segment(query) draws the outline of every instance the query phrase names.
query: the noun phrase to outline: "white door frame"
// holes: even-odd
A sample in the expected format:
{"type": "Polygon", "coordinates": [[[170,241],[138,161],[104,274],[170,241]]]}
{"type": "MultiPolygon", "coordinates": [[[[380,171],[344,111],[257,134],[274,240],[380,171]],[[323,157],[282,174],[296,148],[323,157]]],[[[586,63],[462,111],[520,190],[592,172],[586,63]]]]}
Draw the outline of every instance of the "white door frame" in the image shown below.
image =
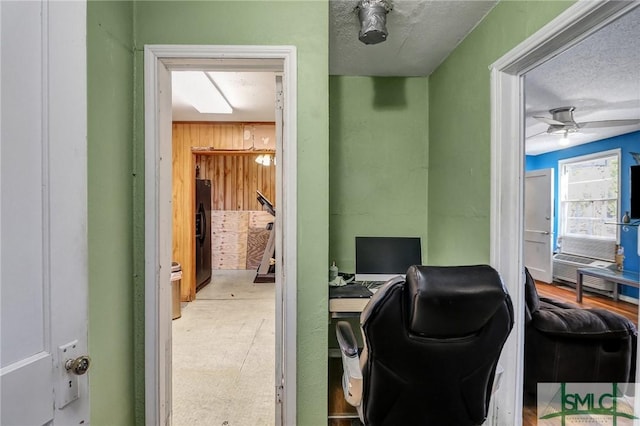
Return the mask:
{"type": "Polygon", "coordinates": [[[170,153],[167,159],[171,165],[171,141],[161,137],[159,117],[159,93],[169,88],[160,87],[158,80],[158,64],[163,63],[170,69],[202,67],[209,60],[220,60],[221,67],[226,63],[232,64],[234,59],[243,60],[252,59],[259,63],[254,70],[261,70],[277,62],[282,64],[284,102],[282,146],[277,147],[276,189],[278,196],[278,214],[276,218],[276,262],[282,267],[276,268],[276,335],[280,332],[282,345],[276,348],[276,362],[280,361],[283,374],[281,381],[276,377],[276,402],[282,405],[275,409],[283,425],[292,425],[296,423],[296,284],[297,170],[296,142],[297,138],[297,67],[295,46],[228,46],[206,45],[145,45],[145,92],[145,404],[146,424],[155,426],[161,423],[163,409],[160,389],[162,372],[167,366],[161,365],[163,346],[166,336],[160,335],[161,330],[158,306],[168,301],[159,300],[160,296],[171,292],[158,292],[159,285],[169,285],[170,258],[172,249],[171,234],[171,184],[170,167],[160,167],[163,158],[161,153],[170,153]]]}
{"type": "Polygon", "coordinates": [[[524,359],[523,222],[524,150],[524,102],[523,75],[531,69],[582,40],[618,17],[640,4],[636,2],[579,0],[541,29],[491,65],[491,207],[490,262],[501,274],[513,300],[516,319],[516,325],[502,352],[501,363],[505,369],[502,386],[496,395],[498,410],[494,413],[493,424],[520,424],[522,417],[522,392],[524,359]]]}

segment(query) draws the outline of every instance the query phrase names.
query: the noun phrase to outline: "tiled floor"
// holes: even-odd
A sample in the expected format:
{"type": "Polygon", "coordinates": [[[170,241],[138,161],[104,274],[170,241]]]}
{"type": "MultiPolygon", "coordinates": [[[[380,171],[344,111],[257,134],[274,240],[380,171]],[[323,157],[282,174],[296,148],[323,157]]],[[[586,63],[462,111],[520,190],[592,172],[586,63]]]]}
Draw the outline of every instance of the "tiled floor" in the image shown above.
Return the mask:
{"type": "Polygon", "coordinates": [[[173,426],[199,425],[216,426],[273,425],[275,415],[274,396],[275,334],[275,295],[273,283],[254,284],[255,271],[225,271],[215,270],[211,283],[198,292],[195,301],[182,305],[182,317],[173,321],[173,426]]]}

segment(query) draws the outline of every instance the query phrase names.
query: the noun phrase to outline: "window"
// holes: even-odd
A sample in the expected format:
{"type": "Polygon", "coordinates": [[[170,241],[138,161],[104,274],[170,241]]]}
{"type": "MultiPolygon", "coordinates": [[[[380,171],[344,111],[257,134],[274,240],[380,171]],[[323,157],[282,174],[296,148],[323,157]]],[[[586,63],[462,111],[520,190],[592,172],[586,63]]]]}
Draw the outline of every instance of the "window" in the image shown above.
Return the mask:
{"type": "Polygon", "coordinates": [[[617,240],[617,226],[606,223],[616,222],[618,216],[619,202],[619,174],[620,150],[614,150],[587,156],[559,161],[560,179],[560,235],[579,236],[590,238],[617,240]]]}

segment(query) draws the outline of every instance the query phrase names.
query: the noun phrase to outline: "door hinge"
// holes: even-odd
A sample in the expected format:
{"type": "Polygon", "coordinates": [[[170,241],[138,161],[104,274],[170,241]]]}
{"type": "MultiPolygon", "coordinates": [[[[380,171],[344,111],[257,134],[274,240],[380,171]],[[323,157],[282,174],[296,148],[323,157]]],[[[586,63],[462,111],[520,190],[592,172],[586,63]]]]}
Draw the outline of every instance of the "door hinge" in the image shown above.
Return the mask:
{"type": "Polygon", "coordinates": [[[276,94],[276,105],[275,105],[277,110],[283,110],[283,91],[277,91],[276,94]]]}
{"type": "Polygon", "coordinates": [[[276,403],[278,404],[282,404],[283,400],[283,394],[284,390],[282,385],[278,385],[280,386],[276,386],[276,403]]]}

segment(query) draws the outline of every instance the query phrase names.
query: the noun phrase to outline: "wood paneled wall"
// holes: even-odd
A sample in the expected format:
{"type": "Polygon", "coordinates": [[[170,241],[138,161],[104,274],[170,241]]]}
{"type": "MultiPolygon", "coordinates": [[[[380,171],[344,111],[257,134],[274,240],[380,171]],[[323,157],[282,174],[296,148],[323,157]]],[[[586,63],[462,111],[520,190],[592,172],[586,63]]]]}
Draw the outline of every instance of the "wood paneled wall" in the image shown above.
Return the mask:
{"type": "Polygon", "coordinates": [[[242,154],[226,154],[196,155],[196,170],[199,170],[199,178],[212,180],[212,210],[229,210],[233,211],[262,210],[262,206],[257,200],[257,189],[275,205],[275,169],[274,165],[264,166],[255,162],[259,154],[254,153],[242,154]]]}
{"type": "Polygon", "coordinates": [[[255,201],[255,190],[259,189],[275,204],[275,167],[265,167],[255,163],[256,150],[275,151],[275,128],[274,124],[254,123],[186,123],[175,122],[173,126],[172,162],[173,166],[173,260],[181,264],[183,275],[181,286],[181,301],[192,301],[195,297],[195,239],[194,235],[195,173],[196,157],[200,157],[200,177],[211,179],[214,190],[212,208],[216,209],[228,201],[237,211],[239,206],[246,210],[262,210],[258,203],[252,204],[249,194],[252,190],[255,201]],[[273,169],[268,172],[260,169],[273,169]],[[273,186],[267,182],[273,180],[273,186]]]}

